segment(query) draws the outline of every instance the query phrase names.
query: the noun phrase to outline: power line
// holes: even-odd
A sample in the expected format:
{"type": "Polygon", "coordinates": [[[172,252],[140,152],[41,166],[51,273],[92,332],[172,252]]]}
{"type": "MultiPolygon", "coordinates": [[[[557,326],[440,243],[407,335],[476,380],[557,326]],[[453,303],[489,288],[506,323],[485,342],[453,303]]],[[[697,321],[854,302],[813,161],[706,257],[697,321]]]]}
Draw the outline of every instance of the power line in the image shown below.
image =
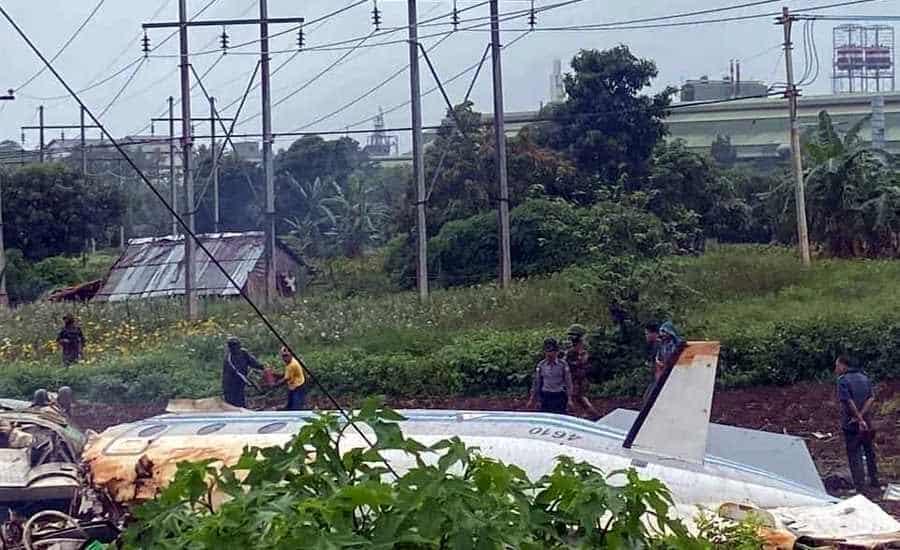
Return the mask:
{"type": "MultiPolygon", "coordinates": [[[[621,31],[666,28],[730,22],[775,17],[779,16],[782,12],[767,12],[747,15],[679,22],[667,22],[652,24],[630,25],[625,22],[617,23],[601,23],[566,26],[546,27],[534,28],[535,32],[594,31],[621,31]]],[[[859,4],[873,2],[879,0],[853,0],[793,10],[796,12],[805,12],[843,7],[859,4]]],[[[509,31],[517,29],[506,29],[509,31]]]]}
{"type": "Polygon", "coordinates": [[[128,87],[133,81],[136,76],[140,70],[144,66],[144,62],[139,63],[134,71],[108,104],[103,109],[98,116],[101,117],[105,115],[121,96],[128,87]]]}
{"type": "MultiPolygon", "coordinates": [[[[66,89],[80,106],[110,139],[119,152],[148,188],[181,225],[186,238],[192,238],[199,249],[208,256],[210,260],[220,271],[231,286],[237,291],[268,330],[295,358],[300,356],[293,351],[290,345],[268,318],[248,295],[242,285],[238,284],[231,275],[191,229],[185,221],[165,199],[133,160],[127,154],[90,110],[84,104],[75,92],[66,82],[1,5],[0,12],[49,70],[66,89]]],[[[368,445],[374,447],[369,438],[355,423],[353,419],[323,384],[308,365],[301,361],[303,367],[309,374],[319,389],[368,445]]],[[[384,465],[397,479],[400,477],[385,458],[384,465]]]]}
{"type": "MultiPolygon", "coordinates": [[[[57,51],[51,59],[51,62],[55,61],[68,47],[77,37],[81,32],[93,18],[106,1],[107,0],[100,0],[88,15],[75,30],[61,47],[57,51]]],[[[46,67],[42,67],[23,83],[16,88],[17,92],[26,87],[46,71],[46,67]]]]}
{"type": "MultiPolygon", "coordinates": [[[[135,65],[142,62],[145,57],[141,56],[136,58],[110,75],[97,82],[88,85],[75,91],[80,94],[96,88],[114,79],[128,70],[135,65]]],[[[33,96],[22,94],[25,98],[43,101],[57,101],[71,98],[68,94],[53,96],[33,96]]],[[[191,17],[192,20],[199,16],[215,4],[219,0],[210,0],[202,8],[191,17]]],[[[158,44],[150,49],[151,52],[161,47],[169,40],[177,34],[176,30],[165,38],[158,44]]]]}

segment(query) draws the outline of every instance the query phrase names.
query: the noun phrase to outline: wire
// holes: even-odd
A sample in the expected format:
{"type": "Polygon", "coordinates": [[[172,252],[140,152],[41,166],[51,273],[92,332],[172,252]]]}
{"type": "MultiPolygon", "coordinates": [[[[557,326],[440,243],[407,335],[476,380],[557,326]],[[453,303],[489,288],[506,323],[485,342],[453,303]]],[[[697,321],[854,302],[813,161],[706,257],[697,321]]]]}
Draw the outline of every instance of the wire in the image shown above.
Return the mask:
{"type": "MultiPolygon", "coordinates": [[[[271,108],[274,109],[298,94],[324,76],[340,64],[356,51],[354,48],[344,53],[328,66],[294,90],[271,105],[271,108]]],[[[239,122],[240,125],[244,124],[261,116],[261,111],[239,122]]],[[[364,38],[356,45],[361,46],[367,38],[364,38]]],[[[373,30],[372,33],[377,32],[373,30]]]]}
{"type": "MultiPolygon", "coordinates": [[[[77,37],[93,18],[107,0],[100,0],[88,15],[70,36],[66,41],[57,51],[51,59],[51,62],[55,61],[68,47],[77,37]]],[[[46,67],[41,67],[38,71],[29,78],[22,84],[15,88],[17,92],[26,87],[46,71],[46,67]]]]}
{"type": "MultiPolygon", "coordinates": [[[[640,25],[631,25],[624,22],[620,23],[616,26],[612,23],[600,23],[568,26],[546,27],[534,28],[535,32],[586,31],[623,31],[678,27],[748,20],[781,16],[781,12],[761,13],[729,17],[680,22],[674,22],[640,25]]],[[[803,13],[818,10],[828,9],[877,1],[879,0],[853,0],[794,10],[793,13],[803,13]]],[[[528,29],[505,29],[509,31],[524,30],[528,29]]]]}
{"type": "MultiPolygon", "coordinates": [[[[80,94],[96,88],[114,79],[145,59],[143,55],[136,58],[112,74],[95,83],[87,85],[75,92],[80,94]]],[[[31,99],[43,101],[57,101],[71,98],[68,94],[53,96],[33,96],[22,94],[22,96],[31,99]]],[[[193,20],[198,17],[219,0],[211,0],[189,19],[193,20]]],[[[158,44],[150,49],[151,52],[161,47],[169,40],[177,34],[176,30],[158,44]]]]}
{"type": "MultiPolygon", "coordinates": [[[[362,101],[376,92],[401,75],[409,69],[410,65],[408,62],[407,64],[390,75],[372,88],[362,94],[349,102],[334,110],[296,129],[295,131],[301,131],[333,117],[362,101]]],[[[426,50],[429,54],[451,36],[448,34],[436,42],[426,50]]]]}
{"type": "MultiPolygon", "coordinates": [[[[0,4],[0,12],[47,68],[66,89],[80,106],[108,138],[117,150],[150,190],[182,227],[186,239],[191,238],[200,251],[208,256],[210,260],[223,275],[228,282],[240,295],[273,336],[295,357],[300,357],[289,344],[268,318],[248,295],[243,287],[237,283],[231,275],[198,237],[195,233],[150,181],[135,162],[117,142],[94,114],[81,100],[75,92],[62,77],[0,4]]],[[[301,364],[325,396],[369,447],[375,448],[368,436],[358,427],[352,418],[327,389],[305,362],[301,360],[301,364]]],[[[388,471],[394,475],[395,479],[399,479],[399,475],[385,458],[383,461],[388,471]]]]}
{"type": "Polygon", "coordinates": [[[143,61],[142,63],[138,64],[134,71],[108,104],[103,109],[98,116],[101,117],[105,115],[121,96],[128,87],[133,81],[136,76],[140,70],[144,65],[143,61]]]}
{"type": "MultiPolygon", "coordinates": [[[[89,81],[89,85],[93,83],[96,80],[101,78],[103,74],[115,65],[123,57],[130,51],[133,46],[133,42],[140,40],[142,34],[138,34],[134,40],[130,40],[115,58],[109,63],[93,77],[89,81]]],[[[156,20],[159,15],[166,9],[171,2],[171,0],[164,0],[162,4],[157,9],[150,17],[149,20],[152,21],[156,20]]]]}

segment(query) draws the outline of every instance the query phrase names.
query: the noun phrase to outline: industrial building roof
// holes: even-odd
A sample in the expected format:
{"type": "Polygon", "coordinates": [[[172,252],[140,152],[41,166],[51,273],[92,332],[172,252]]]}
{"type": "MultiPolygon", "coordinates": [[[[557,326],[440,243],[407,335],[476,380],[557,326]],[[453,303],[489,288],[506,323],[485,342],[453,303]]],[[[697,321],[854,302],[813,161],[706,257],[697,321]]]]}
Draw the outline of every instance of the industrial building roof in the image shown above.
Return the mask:
{"type": "MultiPolygon", "coordinates": [[[[131,239],[125,251],[111,269],[102,287],[94,299],[101,301],[119,301],[154,297],[183,295],[185,285],[183,236],[131,239]]],[[[264,250],[264,235],[260,232],[204,234],[197,237],[241,288],[245,286],[251,273],[261,262],[264,250]]],[[[221,296],[236,295],[240,292],[233,287],[205,253],[198,248],[195,261],[196,284],[199,296],[217,295],[221,296]]]]}

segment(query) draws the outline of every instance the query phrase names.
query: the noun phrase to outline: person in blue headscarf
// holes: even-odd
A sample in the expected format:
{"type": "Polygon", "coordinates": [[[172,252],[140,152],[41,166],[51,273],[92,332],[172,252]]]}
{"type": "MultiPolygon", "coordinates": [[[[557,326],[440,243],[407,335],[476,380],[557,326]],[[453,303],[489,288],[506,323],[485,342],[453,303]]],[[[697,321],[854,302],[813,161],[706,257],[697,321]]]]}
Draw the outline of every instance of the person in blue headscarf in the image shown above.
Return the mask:
{"type": "Polygon", "coordinates": [[[672,322],[668,321],[659,326],[659,341],[657,349],[655,378],[658,381],[667,368],[674,366],[682,352],[686,346],[685,340],[680,337],[672,322]]]}

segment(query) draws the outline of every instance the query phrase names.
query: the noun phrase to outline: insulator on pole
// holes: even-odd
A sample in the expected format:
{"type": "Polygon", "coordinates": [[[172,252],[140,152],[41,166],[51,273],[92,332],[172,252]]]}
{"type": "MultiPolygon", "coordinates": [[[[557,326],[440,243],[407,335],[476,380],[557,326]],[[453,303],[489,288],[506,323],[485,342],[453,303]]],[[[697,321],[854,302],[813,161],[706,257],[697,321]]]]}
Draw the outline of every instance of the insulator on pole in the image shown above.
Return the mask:
{"type": "Polygon", "coordinates": [[[377,0],[373,0],[372,20],[376,31],[381,29],[381,13],[378,7],[377,0]]]}
{"type": "Polygon", "coordinates": [[[534,0],[531,0],[531,3],[529,15],[529,25],[532,31],[534,30],[536,23],[536,15],[534,3],[534,0]]]}
{"type": "Polygon", "coordinates": [[[457,6],[457,0],[453,0],[452,23],[454,31],[458,30],[458,26],[460,21],[459,14],[457,6]]]}
{"type": "Polygon", "coordinates": [[[298,31],[297,38],[297,43],[298,51],[302,50],[305,46],[305,32],[303,26],[301,25],[298,31]]]}
{"type": "Polygon", "coordinates": [[[142,51],[144,54],[144,58],[148,57],[151,50],[150,47],[150,40],[146,32],[145,32],[141,40],[142,44],[142,51]]]}
{"type": "Polygon", "coordinates": [[[221,49],[223,50],[223,53],[227,53],[229,46],[229,37],[226,29],[223,25],[222,32],[219,38],[220,38],[221,49]]]}

